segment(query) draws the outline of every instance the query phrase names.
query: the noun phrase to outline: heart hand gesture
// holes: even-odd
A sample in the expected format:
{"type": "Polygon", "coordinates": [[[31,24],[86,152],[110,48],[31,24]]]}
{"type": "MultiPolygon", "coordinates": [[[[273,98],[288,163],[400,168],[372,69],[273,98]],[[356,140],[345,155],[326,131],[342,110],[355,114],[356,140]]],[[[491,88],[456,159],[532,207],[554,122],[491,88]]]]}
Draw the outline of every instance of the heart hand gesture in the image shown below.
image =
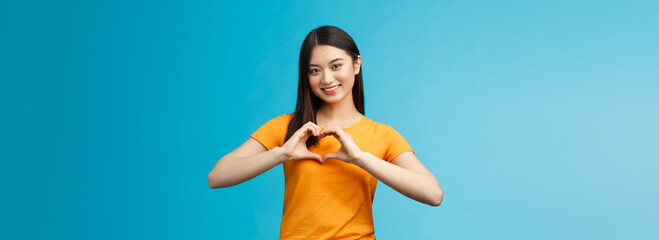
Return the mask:
{"type": "Polygon", "coordinates": [[[334,136],[341,143],[341,147],[338,152],[329,153],[323,156],[323,163],[329,159],[338,159],[348,163],[352,163],[355,164],[357,160],[361,158],[364,153],[356,144],[350,134],[337,127],[329,127],[321,132],[319,137],[321,138],[330,135],[334,136]]]}
{"type": "Polygon", "coordinates": [[[322,157],[318,154],[309,151],[306,145],[307,139],[312,135],[319,136],[321,131],[320,127],[312,122],[308,122],[297,130],[285,143],[282,147],[285,156],[287,160],[293,160],[312,159],[317,161],[322,164],[324,162],[322,157]]]}

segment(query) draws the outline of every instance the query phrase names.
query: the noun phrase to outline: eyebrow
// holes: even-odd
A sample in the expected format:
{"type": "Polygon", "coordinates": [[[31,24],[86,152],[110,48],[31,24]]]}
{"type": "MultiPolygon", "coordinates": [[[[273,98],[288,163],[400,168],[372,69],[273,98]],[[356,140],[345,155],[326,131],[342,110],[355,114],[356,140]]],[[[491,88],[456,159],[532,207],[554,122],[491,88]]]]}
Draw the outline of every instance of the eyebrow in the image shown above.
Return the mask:
{"type": "MultiPolygon", "coordinates": [[[[334,62],[339,60],[343,60],[343,58],[337,58],[329,62],[330,64],[334,62]]],[[[309,66],[318,66],[320,65],[313,64],[309,64],[309,66]]]]}

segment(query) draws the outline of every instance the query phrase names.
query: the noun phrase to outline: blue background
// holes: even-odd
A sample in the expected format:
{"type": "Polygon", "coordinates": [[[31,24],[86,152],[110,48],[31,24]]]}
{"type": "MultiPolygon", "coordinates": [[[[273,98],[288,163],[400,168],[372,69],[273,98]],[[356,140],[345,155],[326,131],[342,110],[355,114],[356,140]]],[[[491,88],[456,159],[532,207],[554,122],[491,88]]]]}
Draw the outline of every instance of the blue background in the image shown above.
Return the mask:
{"type": "Polygon", "coordinates": [[[334,25],[344,29],[354,38],[362,54],[367,117],[396,128],[414,148],[419,159],[436,175],[446,195],[437,209],[414,201],[379,183],[374,204],[375,231],[377,239],[657,239],[659,144],[659,4],[655,1],[381,1],[369,3],[364,1],[225,1],[0,1],[1,188],[0,239],[274,239],[278,236],[283,202],[284,181],[281,165],[236,187],[210,190],[206,177],[218,159],[244,142],[253,131],[274,116],[294,111],[299,48],[307,32],[322,25],[334,25]]]}

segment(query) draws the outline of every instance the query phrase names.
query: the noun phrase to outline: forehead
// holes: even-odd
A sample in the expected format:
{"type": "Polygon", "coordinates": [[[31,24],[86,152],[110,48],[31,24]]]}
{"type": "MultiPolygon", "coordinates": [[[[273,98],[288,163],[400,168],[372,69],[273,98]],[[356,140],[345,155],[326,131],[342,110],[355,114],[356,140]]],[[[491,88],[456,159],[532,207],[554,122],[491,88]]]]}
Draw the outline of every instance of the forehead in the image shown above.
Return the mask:
{"type": "Polygon", "coordinates": [[[310,58],[310,64],[314,64],[318,65],[322,64],[326,64],[333,60],[337,58],[342,58],[346,60],[350,60],[350,56],[342,49],[327,45],[316,45],[312,50],[310,58]]]}

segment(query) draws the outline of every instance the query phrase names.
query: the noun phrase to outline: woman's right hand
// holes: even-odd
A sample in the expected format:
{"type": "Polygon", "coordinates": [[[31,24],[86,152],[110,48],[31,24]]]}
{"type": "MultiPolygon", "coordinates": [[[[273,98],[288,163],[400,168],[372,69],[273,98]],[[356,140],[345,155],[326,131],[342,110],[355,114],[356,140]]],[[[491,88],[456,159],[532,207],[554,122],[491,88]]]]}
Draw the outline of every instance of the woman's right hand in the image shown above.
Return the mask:
{"type": "Polygon", "coordinates": [[[289,138],[281,148],[282,148],[285,157],[285,161],[292,160],[297,160],[310,159],[315,160],[322,164],[324,159],[318,154],[309,151],[306,145],[306,141],[311,135],[316,136],[320,136],[321,128],[312,122],[308,122],[300,128],[289,138]]]}

